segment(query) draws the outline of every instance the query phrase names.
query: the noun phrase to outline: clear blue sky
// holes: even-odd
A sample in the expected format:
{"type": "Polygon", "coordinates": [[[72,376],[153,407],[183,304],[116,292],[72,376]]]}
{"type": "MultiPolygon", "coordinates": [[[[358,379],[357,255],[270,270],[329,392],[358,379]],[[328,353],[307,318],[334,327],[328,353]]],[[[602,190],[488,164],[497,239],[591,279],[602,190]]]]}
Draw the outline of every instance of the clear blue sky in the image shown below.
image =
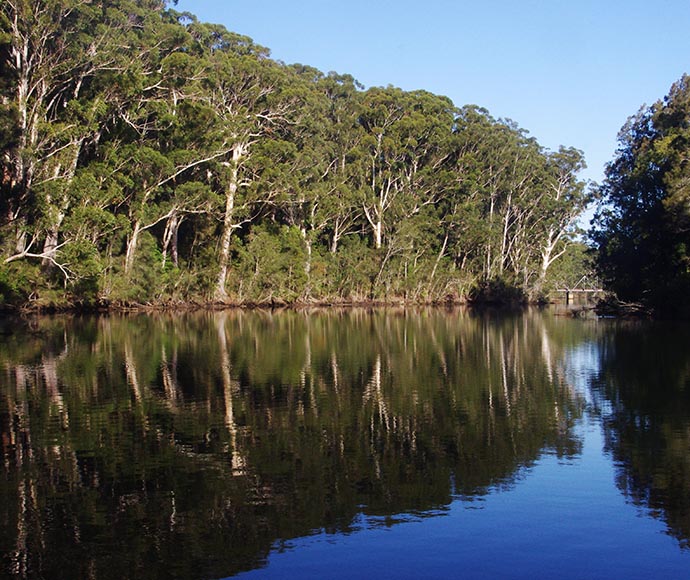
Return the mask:
{"type": "Polygon", "coordinates": [[[583,176],[600,182],[604,166],[614,155],[617,133],[630,114],[666,95],[672,83],[690,69],[690,0],[417,0],[179,0],[176,10],[193,12],[201,21],[225,24],[228,29],[251,37],[258,43],[271,49],[273,58],[289,63],[305,63],[321,70],[351,74],[367,87],[392,84],[407,90],[423,89],[450,97],[456,105],[476,104],[487,108],[495,118],[511,118],[549,149],[557,149],[562,144],[583,149],[589,166],[583,176]]]}

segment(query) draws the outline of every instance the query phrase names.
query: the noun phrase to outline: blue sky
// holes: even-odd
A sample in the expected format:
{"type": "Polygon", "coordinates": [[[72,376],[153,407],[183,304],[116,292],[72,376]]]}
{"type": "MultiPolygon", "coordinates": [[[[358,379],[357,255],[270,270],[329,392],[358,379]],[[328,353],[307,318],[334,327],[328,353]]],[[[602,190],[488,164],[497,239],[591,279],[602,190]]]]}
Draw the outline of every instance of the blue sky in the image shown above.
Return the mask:
{"type": "Polygon", "coordinates": [[[524,0],[520,2],[505,0],[395,0],[179,0],[176,10],[195,13],[201,21],[219,23],[271,49],[273,58],[289,63],[305,63],[322,70],[351,74],[367,87],[392,84],[407,90],[423,89],[450,97],[456,105],[476,104],[487,108],[494,117],[513,119],[547,148],[556,149],[562,144],[583,149],[589,166],[582,176],[600,182],[605,164],[614,156],[617,133],[626,120],[644,104],[649,104],[666,95],[672,83],[690,70],[690,0],[524,0]]]}

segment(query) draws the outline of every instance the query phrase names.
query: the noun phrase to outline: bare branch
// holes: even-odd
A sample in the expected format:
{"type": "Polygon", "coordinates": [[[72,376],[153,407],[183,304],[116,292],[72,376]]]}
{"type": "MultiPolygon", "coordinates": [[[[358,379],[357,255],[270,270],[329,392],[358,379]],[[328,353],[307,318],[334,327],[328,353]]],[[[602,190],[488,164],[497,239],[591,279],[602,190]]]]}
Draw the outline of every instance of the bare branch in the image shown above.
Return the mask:
{"type": "Polygon", "coordinates": [[[34,253],[29,251],[30,247],[36,239],[34,237],[26,250],[5,259],[3,263],[7,264],[22,259],[29,258],[45,260],[49,261],[61,271],[65,279],[65,283],[71,279],[70,272],[66,264],[62,264],[57,261],[52,254],[53,254],[60,248],[64,246],[67,242],[60,244],[50,251],[52,252],[34,253]]]}

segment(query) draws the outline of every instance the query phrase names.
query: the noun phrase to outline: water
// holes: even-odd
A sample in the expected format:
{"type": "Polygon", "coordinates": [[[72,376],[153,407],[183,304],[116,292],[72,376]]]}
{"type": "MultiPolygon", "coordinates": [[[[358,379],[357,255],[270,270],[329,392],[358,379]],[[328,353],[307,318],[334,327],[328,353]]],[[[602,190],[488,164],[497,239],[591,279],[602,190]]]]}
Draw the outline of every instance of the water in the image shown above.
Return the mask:
{"type": "Polygon", "coordinates": [[[4,576],[16,578],[527,578],[690,578],[690,327],[678,324],[574,320],[536,311],[510,315],[441,309],[313,312],[235,312],[148,316],[62,317],[0,322],[0,426],[3,465],[0,480],[0,549],[4,576]]]}

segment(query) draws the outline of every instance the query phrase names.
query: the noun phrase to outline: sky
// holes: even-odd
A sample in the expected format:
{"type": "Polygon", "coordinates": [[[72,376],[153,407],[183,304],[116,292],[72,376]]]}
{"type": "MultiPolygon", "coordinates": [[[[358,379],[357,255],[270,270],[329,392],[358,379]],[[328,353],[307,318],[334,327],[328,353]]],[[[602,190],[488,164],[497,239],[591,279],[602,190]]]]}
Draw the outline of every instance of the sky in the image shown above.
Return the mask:
{"type": "Polygon", "coordinates": [[[406,90],[422,89],[450,97],[457,107],[472,103],[486,108],[496,118],[512,119],[545,147],[555,151],[560,145],[573,146],[584,151],[588,166],[580,177],[601,182],[606,163],[614,157],[619,129],[641,106],[665,97],[673,83],[690,70],[690,0],[396,0],[179,0],[176,10],[192,12],[203,22],[220,23],[270,49],[274,60],[311,65],[321,70],[351,74],[366,87],[394,85],[406,90]]]}

